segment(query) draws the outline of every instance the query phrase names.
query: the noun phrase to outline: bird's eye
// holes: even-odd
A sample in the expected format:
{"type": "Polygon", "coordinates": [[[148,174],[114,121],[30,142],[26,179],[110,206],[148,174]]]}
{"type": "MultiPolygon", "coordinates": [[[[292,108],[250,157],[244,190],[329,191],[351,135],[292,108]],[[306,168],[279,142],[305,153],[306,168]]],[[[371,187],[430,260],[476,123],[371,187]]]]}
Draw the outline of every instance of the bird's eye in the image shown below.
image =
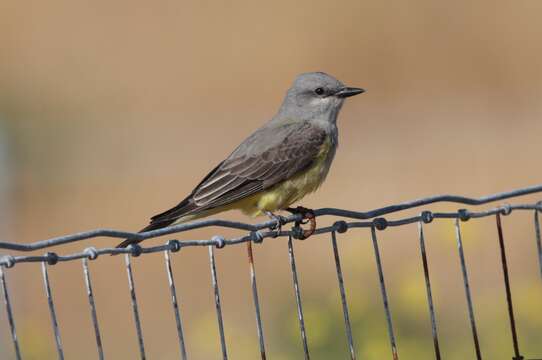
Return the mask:
{"type": "Polygon", "coordinates": [[[323,95],[325,91],[324,90],[322,87],[319,87],[315,89],[314,92],[318,95],[323,95]]]}

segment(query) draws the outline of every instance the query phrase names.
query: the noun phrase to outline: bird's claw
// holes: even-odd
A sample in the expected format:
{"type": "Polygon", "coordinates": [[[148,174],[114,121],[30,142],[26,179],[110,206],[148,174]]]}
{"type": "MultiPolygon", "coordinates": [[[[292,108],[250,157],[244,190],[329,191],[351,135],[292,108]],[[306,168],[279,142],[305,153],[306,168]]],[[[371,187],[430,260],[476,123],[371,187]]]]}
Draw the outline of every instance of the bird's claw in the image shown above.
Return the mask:
{"type": "Polygon", "coordinates": [[[310,224],[309,229],[302,229],[302,231],[299,235],[299,239],[304,240],[313,235],[316,229],[316,219],[314,211],[310,209],[300,206],[296,208],[287,208],[286,210],[294,214],[301,214],[303,219],[296,221],[295,226],[301,227],[300,225],[310,224]]]}
{"type": "Polygon", "coordinates": [[[286,224],[288,220],[284,217],[280,215],[273,214],[272,212],[266,212],[266,215],[271,219],[275,221],[276,223],[270,227],[270,230],[274,230],[275,232],[275,236],[281,235],[280,234],[282,230],[282,225],[286,224]]]}

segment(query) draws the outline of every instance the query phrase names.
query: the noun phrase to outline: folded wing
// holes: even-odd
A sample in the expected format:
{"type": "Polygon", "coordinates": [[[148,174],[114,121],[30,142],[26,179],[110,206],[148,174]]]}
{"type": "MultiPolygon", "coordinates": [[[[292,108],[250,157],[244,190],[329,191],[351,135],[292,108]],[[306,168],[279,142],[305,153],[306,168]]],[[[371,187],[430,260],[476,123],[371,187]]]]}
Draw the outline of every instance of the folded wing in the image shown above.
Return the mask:
{"type": "Polygon", "coordinates": [[[279,126],[262,128],[245,140],[233,153],[206,176],[190,195],[175,207],[152,218],[151,223],[148,227],[153,229],[169,225],[179,218],[188,215],[195,215],[201,212],[230,204],[261,191],[268,189],[302,171],[311,165],[318,154],[326,138],[325,131],[314,126],[307,122],[301,123],[290,123],[279,126]]]}

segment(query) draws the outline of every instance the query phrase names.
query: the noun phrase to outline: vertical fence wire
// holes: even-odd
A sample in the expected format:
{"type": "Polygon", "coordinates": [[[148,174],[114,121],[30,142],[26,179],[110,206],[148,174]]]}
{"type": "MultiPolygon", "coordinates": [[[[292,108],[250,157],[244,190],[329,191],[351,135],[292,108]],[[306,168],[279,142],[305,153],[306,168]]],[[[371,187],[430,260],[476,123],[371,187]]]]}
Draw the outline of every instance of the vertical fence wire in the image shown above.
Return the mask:
{"type": "Polygon", "coordinates": [[[542,279],[542,239],[540,227],[539,213],[540,211],[536,209],[534,211],[534,216],[535,232],[537,248],[541,279],[542,279]]]}
{"type": "Polygon", "coordinates": [[[497,227],[498,237],[501,259],[506,295],[507,305],[512,337],[514,352],[514,356],[513,360],[520,360],[524,358],[520,354],[519,345],[518,341],[515,321],[513,307],[508,268],[505,249],[503,232],[502,230],[501,217],[498,212],[496,215],[496,223],[497,227]]]}
{"type": "Polygon", "coordinates": [[[8,291],[6,277],[5,279],[4,267],[0,266],[0,279],[4,300],[7,315],[10,328],[11,336],[14,347],[15,355],[16,359],[19,360],[21,359],[21,354],[17,335],[16,330],[11,304],[8,291]]]}
{"type": "Polygon", "coordinates": [[[125,254],[125,261],[128,279],[129,288],[130,292],[132,309],[133,313],[136,330],[138,341],[139,350],[141,359],[144,360],[146,359],[143,334],[141,324],[138,308],[136,293],[131,264],[130,254],[125,254]]]}
{"type": "Polygon", "coordinates": [[[475,319],[473,305],[471,295],[466,263],[464,255],[459,219],[455,219],[455,225],[456,235],[458,250],[463,279],[464,283],[465,293],[468,309],[468,313],[471,326],[473,340],[475,348],[476,356],[477,360],[481,360],[482,358],[479,342],[475,319]]]}
{"type": "Polygon", "coordinates": [[[49,281],[47,266],[47,262],[42,262],[42,272],[45,290],[48,303],[55,340],[58,357],[60,360],[64,360],[64,355],[63,350],[60,333],[53,299],[49,281]]]}
{"type": "Polygon", "coordinates": [[[354,360],[356,359],[351,326],[348,307],[346,297],[342,272],[339,253],[336,238],[336,231],[331,231],[331,237],[334,256],[339,287],[344,318],[345,323],[345,327],[351,359],[354,360]]]}
{"type": "Polygon", "coordinates": [[[379,280],[383,301],[386,316],[388,331],[389,339],[391,347],[393,359],[398,360],[399,359],[397,349],[393,326],[390,308],[385,283],[383,271],[377,239],[375,226],[371,226],[371,233],[375,256],[376,263],[379,276],[379,280]]]}
{"type": "Polygon", "coordinates": [[[309,360],[310,358],[307,339],[301,298],[298,280],[297,270],[296,266],[294,249],[293,248],[292,237],[293,236],[289,235],[288,240],[288,251],[290,264],[292,273],[292,277],[296,301],[298,318],[305,360],[309,360]]]}
{"type": "Polygon", "coordinates": [[[102,360],[104,359],[104,354],[103,350],[101,337],[98,322],[97,315],[94,298],[88,263],[88,258],[83,258],[82,260],[86,289],[91,313],[91,317],[93,325],[95,335],[96,343],[99,359],[102,360]]]}
{"type": "Polygon", "coordinates": [[[435,356],[437,360],[441,359],[440,349],[439,345],[435,312],[430,281],[429,270],[426,252],[423,225],[424,224],[420,221],[418,225],[420,248],[424,272],[424,277],[425,281],[428,306],[430,317],[435,356]]]}
{"type": "Polygon", "coordinates": [[[220,338],[221,348],[222,352],[223,360],[228,360],[227,350],[224,331],[224,327],[223,323],[221,306],[219,289],[216,269],[214,251],[213,246],[209,246],[210,267],[211,269],[212,285],[214,290],[216,311],[220,338]]]}
{"type": "Polygon", "coordinates": [[[170,255],[170,250],[165,250],[164,252],[166,269],[171,296],[173,310],[176,322],[176,326],[178,337],[179,344],[181,355],[183,360],[187,360],[187,356],[184,339],[184,335],[182,322],[180,314],[180,308],[177,297],[175,284],[172,271],[170,255]]]}
{"type": "Polygon", "coordinates": [[[252,247],[252,242],[250,241],[246,243],[247,245],[247,251],[250,270],[250,273],[252,292],[255,310],[257,329],[261,359],[264,360],[266,359],[265,344],[261,317],[259,299],[257,289],[256,275],[255,270],[253,254],[252,247]]]}

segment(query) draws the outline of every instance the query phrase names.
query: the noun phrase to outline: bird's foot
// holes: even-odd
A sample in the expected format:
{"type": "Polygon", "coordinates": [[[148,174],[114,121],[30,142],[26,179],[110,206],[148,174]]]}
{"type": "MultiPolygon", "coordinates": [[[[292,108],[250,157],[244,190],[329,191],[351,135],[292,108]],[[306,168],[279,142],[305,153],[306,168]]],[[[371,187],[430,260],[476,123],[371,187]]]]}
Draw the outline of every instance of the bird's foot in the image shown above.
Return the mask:
{"type": "Polygon", "coordinates": [[[281,235],[280,234],[282,230],[282,225],[286,224],[287,221],[286,218],[280,215],[277,215],[269,211],[265,211],[265,214],[272,220],[276,221],[276,224],[270,229],[276,231],[275,236],[281,235]]]}
{"type": "Polygon", "coordinates": [[[299,238],[302,240],[306,239],[312,235],[313,235],[316,229],[316,218],[313,210],[300,206],[296,208],[287,208],[286,210],[293,214],[302,214],[302,219],[294,224],[299,227],[301,224],[305,224],[310,223],[309,229],[302,229],[299,238]]]}

